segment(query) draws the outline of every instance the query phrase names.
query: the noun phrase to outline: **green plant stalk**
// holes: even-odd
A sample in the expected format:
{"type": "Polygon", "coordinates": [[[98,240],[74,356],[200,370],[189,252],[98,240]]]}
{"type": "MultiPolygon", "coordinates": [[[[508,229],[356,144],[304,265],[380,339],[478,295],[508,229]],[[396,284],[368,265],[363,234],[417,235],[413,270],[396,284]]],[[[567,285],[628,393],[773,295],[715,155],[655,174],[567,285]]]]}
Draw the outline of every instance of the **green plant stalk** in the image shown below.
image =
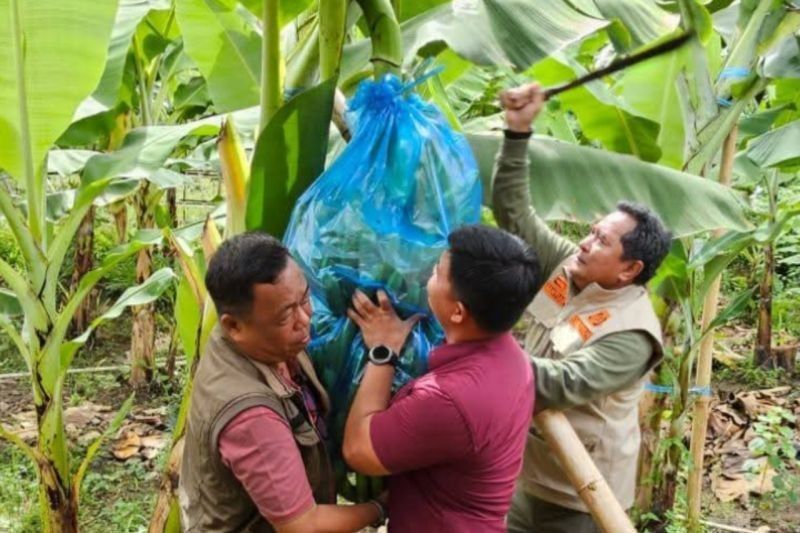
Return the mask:
{"type": "Polygon", "coordinates": [[[373,64],[375,78],[380,79],[386,74],[392,74],[399,75],[401,70],[403,53],[402,44],[402,34],[390,0],[357,0],[364,14],[369,29],[372,46],[372,55],[371,60],[373,64]]]}
{"type": "Polygon", "coordinates": [[[263,0],[263,26],[261,64],[261,105],[259,133],[265,129],[266,125],[282,104],[282,73],[280,41],[279,0],[263,0]]]}
{"type": "Polygon", "coordinates": [[[27,267],[34,285],[39,286],[43,283],[45,268],[45,262],[43,254],[36,244],[24,217],[14,205],[11,197],[5,189],[0,186],[0,210],[11,230],[26,262],[27,267]]]}
{"type": "MultiPolygon", "coordinates": [[[[688,95],[678,90],[679,96],[684,99],[685,103],[689,105],[690,96],[693,91],[699,101],[695,105],[684,107],[693,107],[697,115],[691,128],[693,132],[705,126],[716,114],[717,108],[706,53],[699,39],[694,39],[691,44],[693,71],[686,73],[694,82],[688,95]]],[[[697,27],[697,23],[694,19],[693,11],[688,4],[696,0],[679,0],[679,4],[682,28],[687,31],[697,27]]]]}
{"type": "Polygon", "coordinates": [[[321,81],[327,80],[338,73],[342,55],[342,49],[344,41],[348,0],[323,0],[319,6],[319,54],[320,76],[321,81]]]}
{"type": "Polygon", "coordinates": [[[729,108],[718,115],[698,133],[697,138],[698,149],[689,155],[684,166],[685,171],[694,174],[699,174],[702,168],[713,159],[730,131],[736,125],[741,114],[755,96],[766,88],[770,80],[762,78],[757,78],[746,92],[729,108]]]}
{"type": "Polygon", "coordinates": [[[30,129],[26,81],[24,39],[22,28],[21,2],[17,0],[11,0],[11,19],[12,43],[17,82],[17,90],[20,104],[19,109],[21,147],[24,160],[24,181],[26,185],[28,228],[34,241],[43,252],[47,247],[45,221],[45,202],[44,181],[37,170],[33,157],[33,143],[30,129]]]}
{"type": "Polygon", "coordinates": [[[756,54],[760,55],[767,51],[784,39],[797,32],[800,27],[800,11],[794,10],[786,13],[775,31],[764,39],[763,41],[759,42],[756,48],[756,54]]]}
{"type": "MultiPolygon", "coordinates": [[[[733,44],[722,66],[722,70],[732,67],[741,67],[748,68],[754,63],[760,29],[774,2],[773,0],[761,0],[752,14],[744,29],[733,44]]],[[[716,94],[720,96],[726,96],[734,80],[728,79],[720,79],[717,83],[715,87],[716,94]]]]}
{"type": "Polygon", "coordinates": [[[579,144],[579,143],[572,128],[568,122],[566,113],[562,112],[552,113],[552,120],[550,124],[550,132],[555,138],[574,144],[579,144]]]}
{"type": "Polygon", "coordinates": [[[137,82],[139,91],[141,114],[141,121],[142,125],[147,126],[152,125],[152,113],[150,107],[150,96],[147,88],[146,73],[146,69],[144,65],[144,55],[140,41],[135,34],[133,38],[134,54],[134,63],[136,71],[137,82]]]}
{"type": "Polygon", "coordinates": [[[312,84],[313,80],[319,60],[319,40],[320,30],[319,26],[315,21],[312,29],[306,33],[297,44],[287,59],[286,68],[285,85],[288,90],[308,87],[312,84]]]}
{"type": "Polygon", "coordinates": [[[48,250],[46,261],[48,266],[46,278],[44,282],[44,306],[53,317],[56,313],[56,299],[59,286],[59,274],[69,248],[85,216],[91,208],[93,200],[99,196],[111,182],[111,177],[93,182],[90,186],[80,189],[75,204],[81,203],[81,207],[74,207],[61,224],[59,231],[55,234],[52,244],[48,250]]]}
{"type": "Polygon", "coordinates": [[[450,125],[455,131],[462,132],[463,128],[457,114],[450,103],[447,93],[439,75],[435,75],[428,80],[427,84],[432,100],[440,109],[450,125]]]}
{"type": "MultiPolygon", "coordinates": [[[[155,60],[148,73],[146,79],[146,94],[149,96],[154,94],[153,89],[159,70],[165,56],[161,52],[155,60]]],[[[172,0],[167,21],[165,24],[163,35],[165,37],[169,34],[175,19],[175,0],[172,0]]],[[[156,113],[150,117],[156,122],[162,111],[163,101],[160,106],[156,105],[159,95],[155,95],[151,100],[150,107],[151,113],[156,113]]],[[[166,80],[162,80],[162,88],[165,83],[166,80]]],[[[159,94],[162,92],[159,89],[159,94]]]]}
{"type": "Polygon", "coordinates": [[[32,369],[31,354],[27,346],[19,332],[11,321],[5,315],[0,315],[0,328],[8,335],[23,358],[29,371],[32,369]]]}

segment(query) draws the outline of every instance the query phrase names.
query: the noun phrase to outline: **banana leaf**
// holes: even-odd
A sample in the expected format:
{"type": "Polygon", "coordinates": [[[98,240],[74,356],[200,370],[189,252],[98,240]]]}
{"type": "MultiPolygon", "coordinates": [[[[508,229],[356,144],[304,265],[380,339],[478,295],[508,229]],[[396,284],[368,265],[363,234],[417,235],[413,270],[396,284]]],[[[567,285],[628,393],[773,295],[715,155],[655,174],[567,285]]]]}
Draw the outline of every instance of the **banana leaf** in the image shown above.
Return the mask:
{"type": "MultiPolygon", "coordinates": [[[[546,138],[535,137],[529,144],[531,193],[533,206],[541,217],[547,220],[567,220],[591,222],[613,210],[618,201],[625,200],[637,201],[654,209],[677,238],[717,228],[745,230],[751,226],[745,218],[743,204],[731,190],[715,182],[662,166],[641,161],[633,157],[546,138]]],[[[484,201],[488,206],[491,201],[491,182],[494,159],[500,147],[501,136],[489,133],[468,133],[467,136],[477,159],[484,187],[484,201]]]]}

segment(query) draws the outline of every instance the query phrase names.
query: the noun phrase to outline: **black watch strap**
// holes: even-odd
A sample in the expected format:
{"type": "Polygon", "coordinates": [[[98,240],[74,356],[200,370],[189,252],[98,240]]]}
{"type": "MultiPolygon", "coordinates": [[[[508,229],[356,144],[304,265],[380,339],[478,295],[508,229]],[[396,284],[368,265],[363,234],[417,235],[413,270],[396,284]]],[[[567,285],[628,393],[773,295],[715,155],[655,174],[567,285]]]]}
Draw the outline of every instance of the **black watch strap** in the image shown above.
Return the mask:
{"type": "Polygon", "coordinates": [[[533,134],[533,130],[526,132],[513,131],[508,129],[504,129],[504,135],[506,139],[517,140],[525,139],[529,139],[533,134]]]}

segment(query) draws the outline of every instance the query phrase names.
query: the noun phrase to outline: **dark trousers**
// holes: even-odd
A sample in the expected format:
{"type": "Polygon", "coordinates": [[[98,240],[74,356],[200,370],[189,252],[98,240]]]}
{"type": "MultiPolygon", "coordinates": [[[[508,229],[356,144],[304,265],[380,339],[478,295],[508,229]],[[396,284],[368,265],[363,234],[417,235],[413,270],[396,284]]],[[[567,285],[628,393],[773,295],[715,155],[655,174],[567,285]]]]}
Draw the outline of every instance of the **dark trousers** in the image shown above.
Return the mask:
{"type": "Polygon", "coordinates": [[[593,520],[590,514],[578,511],[547,502],[524,492],[519,486],[515,492],[507,519],[507,528],[509,533],[601,533],[600,529],[593,520]]]}

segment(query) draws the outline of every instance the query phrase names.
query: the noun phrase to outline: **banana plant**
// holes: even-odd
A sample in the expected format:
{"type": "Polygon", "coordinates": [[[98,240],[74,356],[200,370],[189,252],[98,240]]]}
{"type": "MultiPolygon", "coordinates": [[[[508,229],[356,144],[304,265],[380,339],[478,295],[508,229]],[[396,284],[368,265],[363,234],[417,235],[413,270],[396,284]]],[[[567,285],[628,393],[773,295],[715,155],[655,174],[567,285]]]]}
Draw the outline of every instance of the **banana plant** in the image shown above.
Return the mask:
{"type": "MultiPolygon", "coordinates": [[[[175,424],[172,433],[168,460],[163,471],[161,484],[149,528],[151,532],[177,532],[181,531],[178,503],[176,495],[180,473],[186,425],[189,410],[194,374],[198,361],[217,319],[216,311],[204,284],[204,269],[221,242],[222,238],[216,226],[216,221],[209,216],[203,225],[201,237],[201,251],[195,251],[190,243],[177,231],[166,230],[168,239],[175,252],[183,274],[178,286],[175,304],[175,315],[179,337],[186,359],[187,375],[175,424]]],[[[227,126],[228,131],[219,143],[230,143],[232,131],[227,126]]],[[[228,181],[236,180],[241,174],[228,174],[228,181]]],[[[245,184],[233,182],[233,186],[239,187],[245,184]]],[[[229,209],[233,207],[233,200],[228,205],[229,209]]],[[[219,149],[227,150],[227,146],[219,149]]]]}
{"type": "Polygon", "coordinates": [[[778,359],[772,348],[772,297],[775,266],[775,249],[779,240],[791,227],[792,219],[800,214],[800,197],[786,197],[780,190],[788,190],[787,184],[797,179],[797,165],[800,160],[800,150],[797,145],[800,140],[800,116],[796,113],[791,113],[793,120],[787,124],[770,130],[750,140],[746,153],[742,154],[743,167],[750,180],[760,184],[759,190],[765,198],[757,212],[763,220],[762,225],[751,235],[756,244],[762,248],[764,260],[763,271],[759,285],[757,332],[753,357],[756,365],[774,368],[781,367],[791,372],[794,362],[789,359],[778,359]]]}
{"type": "Polygon", "coordinates": [[[129,399],[103,436],[92,444],[77,469],[71,468],[70,446],[65,434],[62,397],[68,367],[94,328],[118,316],[126,306],[151,302],[171,283],[174,276],[169,268],[158,272],[143,283],[127,290],[107,312],[95,319],[81,336],[67,340],[69,325],[87,295],[112,267],[154,241],[151,236],[139,236],[126,246],[109,254],[98,267],[85,274],[71,294],[59,294],[59,276],[66,253],[92,203],[110,184],[113,177],[96,157],[85,168],[71,208],[57,223],[48,221],[46,210],[46,164],[48,152],[61,133],[67,128],[78,105],[98,84],[105,64],[108,41],[117,6],[115,2],[96,3],[81,0],[29,2],[6,0],[0,3],[0,52],[1,63],[14,66],[0,72],[0,168],[24,185],[25,201],[19,203],[5,190],[0,191],[0,209],[25,259],[24,272],[16,270],[0,258],[0,276],[9,290],[5,297],[14,299],[22,313],[20,317],[2,316],[0,326],[10,336],[30,372],[38,431],[36,445],[29,445],[5,427],[0,430],[0,436],[20,447],[35,464],[38,472],[41,520],[44,531],[77,531],[81,481],[104,439],[119,426],[133,400],[129,399]]]}

